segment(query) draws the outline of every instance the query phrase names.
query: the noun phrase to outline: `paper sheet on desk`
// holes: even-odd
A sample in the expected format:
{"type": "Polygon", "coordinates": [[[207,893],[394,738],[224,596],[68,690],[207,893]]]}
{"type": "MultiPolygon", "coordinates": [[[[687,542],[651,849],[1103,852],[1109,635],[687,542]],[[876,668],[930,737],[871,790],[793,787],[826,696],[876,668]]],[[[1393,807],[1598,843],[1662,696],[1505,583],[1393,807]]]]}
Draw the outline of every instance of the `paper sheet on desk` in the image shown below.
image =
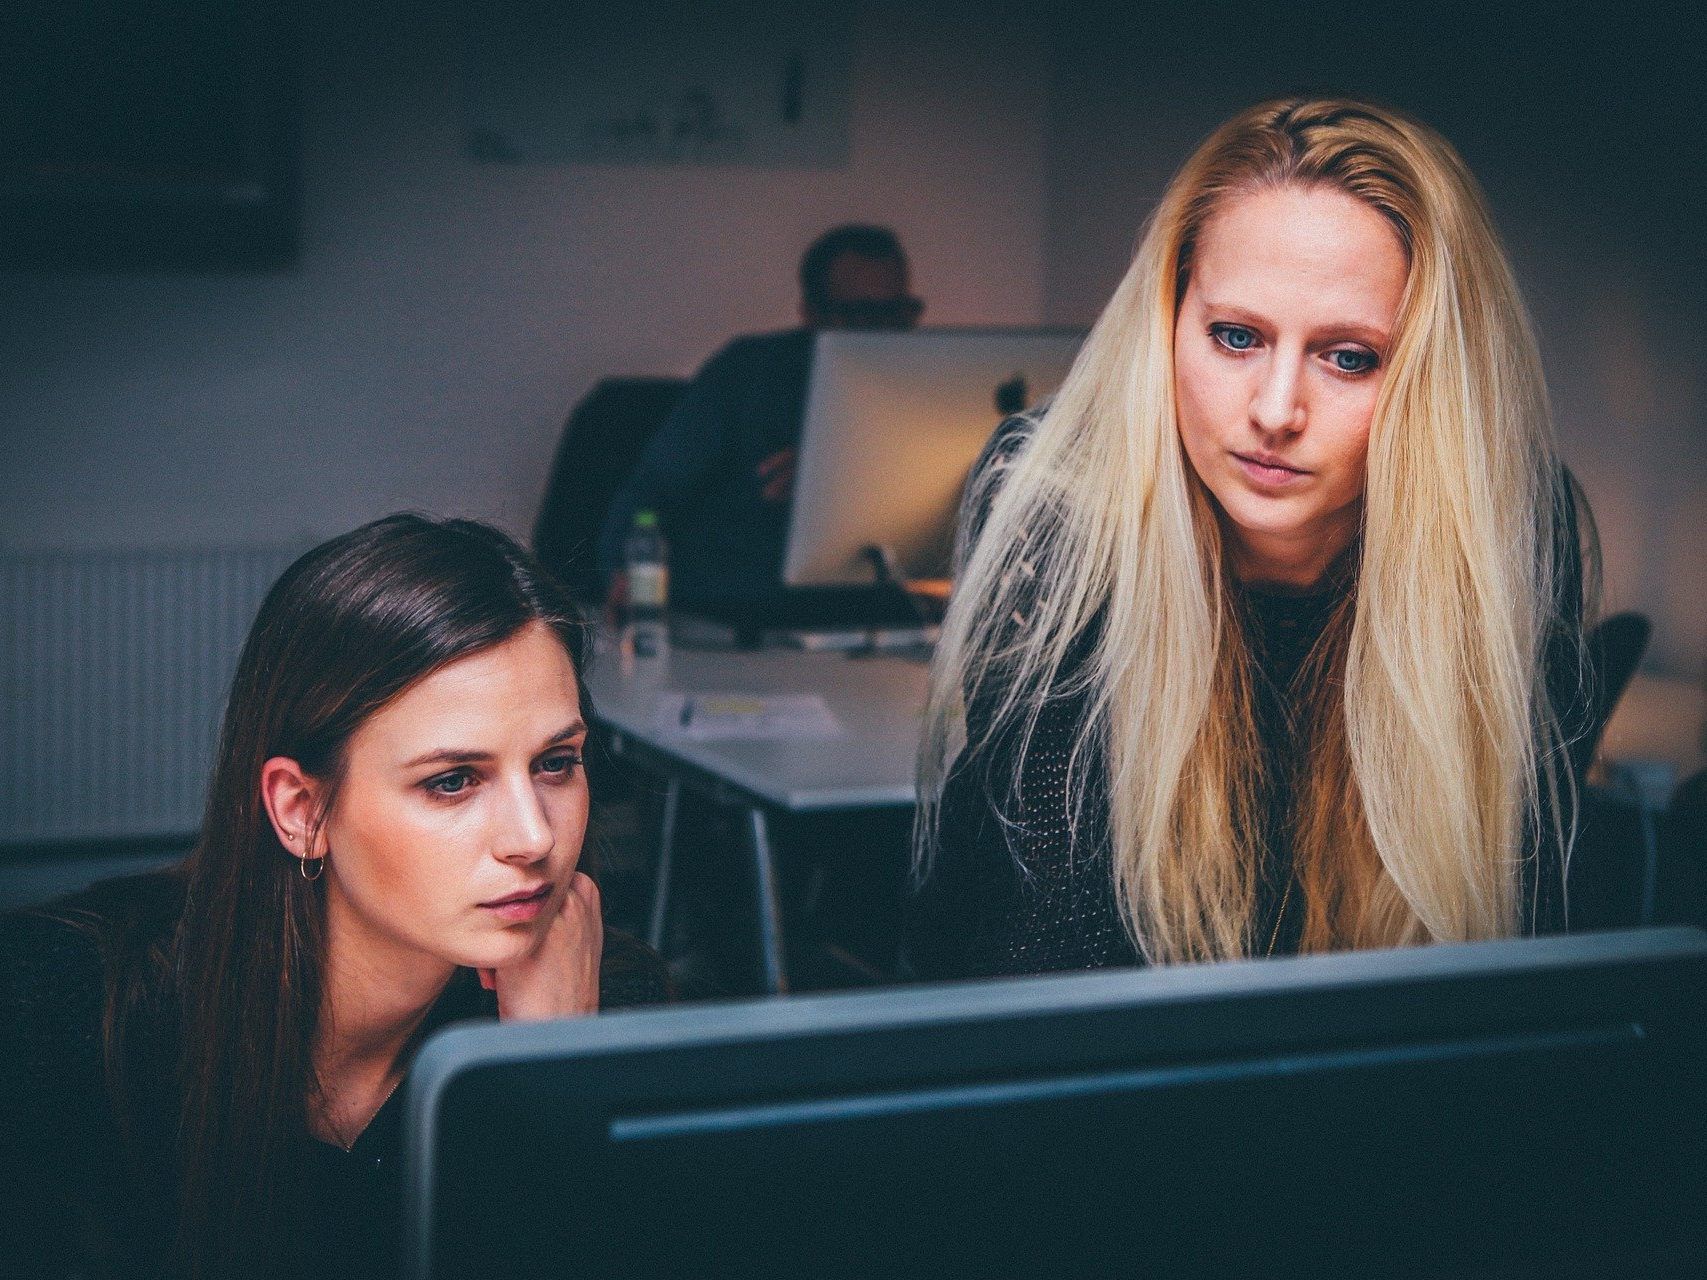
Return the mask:
{"type": "Polygon", "coordinates": [[[821,739],[839,736],[843,728],[820,694],[785,695],[701,694],[663,693],[658,696],[654,714],[657,728],[668,736],[699,741],[750,739],[777,741],[821,739]]]}

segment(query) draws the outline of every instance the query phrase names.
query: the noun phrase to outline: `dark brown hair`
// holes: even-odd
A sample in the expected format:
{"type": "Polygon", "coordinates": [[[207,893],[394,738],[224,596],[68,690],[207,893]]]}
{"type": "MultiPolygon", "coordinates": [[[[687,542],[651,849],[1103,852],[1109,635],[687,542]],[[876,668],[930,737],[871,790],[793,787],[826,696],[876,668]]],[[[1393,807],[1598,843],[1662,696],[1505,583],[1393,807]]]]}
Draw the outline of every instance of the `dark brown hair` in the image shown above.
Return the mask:
{"type": "Polygon", "coordinates": [[[325,964],[323,881],[305,879],[269,823],[259,792],[260,767],[271,757],[285,755],[328,784],[322,820],[337,791],[347,744],[360,723],[412,684],[452,660],[504,641],[534,622],[550,625],[581,673],[586,633],[561,589],[510,537],[480,523],[395,514],[325,543],[295,561],[268,593],[242,651],[223,723],[200,838],[188,860],[172,873],[183,882],[183,912],[175,930],[118,971],[109,998],[107,1067],[121,1118],[138,1082],[126,1079],[127,1034],[145,1010],[176,1018],[179,1032],[178,1250],[183,1271],[196,1276],[265,1274],[284,1250],[295,1177],[294,1154],[306,1149],[308,1101],[316,1086],[312,1056],[325,964]]]}
{"type": "Polygon", "coordinates": [[[799,266],[799,276],[802,298],[808,306],[821,310],[831,306],[830,271],[832,263],[844,254],[896,263],[905,271],[908,259],[896,233],[888,227],[862,224],[849,224],[833,228],[820,235],[805,251],[799,266]]]}

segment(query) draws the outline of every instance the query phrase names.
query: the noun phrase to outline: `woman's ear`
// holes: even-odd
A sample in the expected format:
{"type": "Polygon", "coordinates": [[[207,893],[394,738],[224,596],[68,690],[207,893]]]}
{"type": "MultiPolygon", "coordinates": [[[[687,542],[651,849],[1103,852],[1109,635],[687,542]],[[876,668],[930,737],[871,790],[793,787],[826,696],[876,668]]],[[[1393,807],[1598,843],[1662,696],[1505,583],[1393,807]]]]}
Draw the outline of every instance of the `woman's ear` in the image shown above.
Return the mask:
{"type": "Polygon", "coordinates": [[[295,760],[283,756],[270,758],[263,764],[260,775],[260,794],[277,837],[286,850],[300,859],[325,857],[324,835],[315,830],[322,797],[322,784],[305,772],[295,760]]]}

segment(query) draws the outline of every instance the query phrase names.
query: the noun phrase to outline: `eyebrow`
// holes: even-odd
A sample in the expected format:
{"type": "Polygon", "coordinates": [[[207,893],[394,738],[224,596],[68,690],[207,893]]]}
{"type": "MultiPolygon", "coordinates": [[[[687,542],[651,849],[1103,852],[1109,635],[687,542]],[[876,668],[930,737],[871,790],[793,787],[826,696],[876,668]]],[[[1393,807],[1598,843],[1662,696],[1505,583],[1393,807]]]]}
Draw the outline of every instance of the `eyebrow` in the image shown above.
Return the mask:
{"type": "MultiPolygon", "coordinates": [[[[1356,322],[1346,321],[1322,325],[1313,330],[1311,336],[1338,335],[1364,342],[1370,346],[1383,347],[1391,340],[1389,334],[1379,328],[1356,322]]],[[[1204,300],[1202,305],[1205,310],[1230,315],[1248,322],[1255,327],[1274,328],[1272,322],[1258,313],[1236,304],[1204,300]]]]}
{"type": "MultiPolygon", "coordinates": [[[[487,752],[453,748],[442,748],[424,754],[405,763],[401,768],[412,769],[429,764],[462,764],[483,762],[492,758],[491,753],[487,752]]],[[[548,747],[586,731],[585,720],[578,719],[547,739],[544,745],[548,747]]]]}

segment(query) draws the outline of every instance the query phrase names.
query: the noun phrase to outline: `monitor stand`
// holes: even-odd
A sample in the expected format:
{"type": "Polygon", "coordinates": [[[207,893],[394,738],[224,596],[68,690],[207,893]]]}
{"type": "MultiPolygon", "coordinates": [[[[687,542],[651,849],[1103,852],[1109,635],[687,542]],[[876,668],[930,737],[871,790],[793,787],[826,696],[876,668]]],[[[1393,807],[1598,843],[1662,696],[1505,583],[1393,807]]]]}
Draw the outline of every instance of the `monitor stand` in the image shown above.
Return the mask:
{"type": "Polygon", "coordinates": [[[895,570],[894,553],[875,546],[867,549],[864,557],[872,565],[876,581],[862,585],[782,587],[760,598],[696,601],[687,610],[728,626],[738,644],[747,647],[769,644],[815,651],[884,652],[921,648],[934,642],[939,629],[926,604],[913,596],[895,570]]]}
{"type": "Polygon", "coordinates": [[[862,549],[862,556],[873,569],[874,583],[866,589],[869,611],[865,618],[851,618],[840,625],[833,623],[778,628],[767,632],[767,642],[812,651],[876,652],[915,651],[934,644],[940,631],[919,600],[907,590],[894,549],[871,543],[862,549]]]}

